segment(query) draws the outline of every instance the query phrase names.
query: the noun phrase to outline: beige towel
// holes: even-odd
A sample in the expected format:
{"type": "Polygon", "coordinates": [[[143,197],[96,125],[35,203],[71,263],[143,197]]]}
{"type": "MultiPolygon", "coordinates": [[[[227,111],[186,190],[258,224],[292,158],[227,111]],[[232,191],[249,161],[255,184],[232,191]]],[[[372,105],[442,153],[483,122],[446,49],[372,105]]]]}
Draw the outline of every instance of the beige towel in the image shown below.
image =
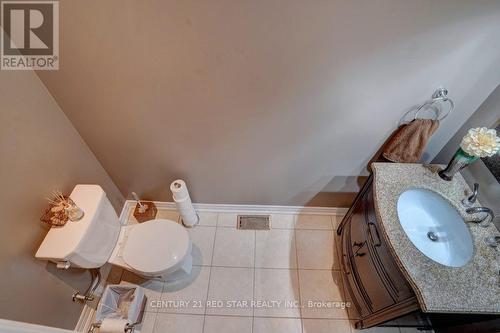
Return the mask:
{"type": "Polygon", "coordinates": [[[430,119],[416,119],[407,124],[400,126],[396,133],[389,141],[384,148],[383,153],[383,157],[393,162],[406,163],[414,163],[419,162],[424,150],[430,138],[437,129],[439,125],[439,121],[430,119]]]}

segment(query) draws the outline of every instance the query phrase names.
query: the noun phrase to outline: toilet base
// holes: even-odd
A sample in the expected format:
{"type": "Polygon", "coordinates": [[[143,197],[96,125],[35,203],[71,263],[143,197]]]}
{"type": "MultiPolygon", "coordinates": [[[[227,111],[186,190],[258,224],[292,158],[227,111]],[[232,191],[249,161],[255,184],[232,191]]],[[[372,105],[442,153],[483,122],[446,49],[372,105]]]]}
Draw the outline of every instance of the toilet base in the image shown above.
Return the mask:
{"type": "Polygon", "coordinates": [[[159,279],[162,281],[169,282],[176,281],[184,278],[190,275],[192,271],[193,259],[191,254],[189,254],[185,259],[181,267],[175,271],[161,276],[159,279]]]}
{"type": "MultiPolygon", "coordinates": [[[[148,273],[135,269],[126,262],[123,258],[124,247],[126,246],[130,232],[135,228],[154,222],[149,221],[139,225],[127,225],[122,227],[117,242],[108,262],[116,266],[120,267],[137,275],[145,279],[152,280],[156,280],[168,282],[182,279],[190,275],[192,270],[193,260],[191,252],[192,250],[192,244],[190,239],[187,241],[189,242],[187,251],[182,260],[178,261],[175,265],[161,272],[152,273],[148,273]]],[[[175,222],[166,220],[174,225],[179,225],[175,222]]],[[[183,232],[186,229],[182,228],[183,232]]]]}
{"type": "Polygon", "coordinates": [[[192,254],[188,254],[180,267],[174,271],[159,275],[149,275],[142,273],[144,272],[139,272],[133,269],[122,260],[115,260],[110,263],[116,266],[120,267],[137,275],[143,278],[150,280],[156,280],[166,282],[170,282],[179,280],[184,278],[190,275],[192,271],[193,261],[192,254]]]}

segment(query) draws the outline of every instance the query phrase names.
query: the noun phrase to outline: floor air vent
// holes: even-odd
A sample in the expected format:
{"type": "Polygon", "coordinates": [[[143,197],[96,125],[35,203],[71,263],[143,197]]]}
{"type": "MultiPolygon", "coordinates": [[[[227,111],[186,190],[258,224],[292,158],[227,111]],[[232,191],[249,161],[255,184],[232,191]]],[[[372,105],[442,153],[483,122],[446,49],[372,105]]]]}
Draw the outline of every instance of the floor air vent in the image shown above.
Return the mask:
{"type": "Polygon", "coordinates": [[[237,220],[237,225],[238,229],[249,230],[270,230],[270,215],[238,215],[237,220]]]}

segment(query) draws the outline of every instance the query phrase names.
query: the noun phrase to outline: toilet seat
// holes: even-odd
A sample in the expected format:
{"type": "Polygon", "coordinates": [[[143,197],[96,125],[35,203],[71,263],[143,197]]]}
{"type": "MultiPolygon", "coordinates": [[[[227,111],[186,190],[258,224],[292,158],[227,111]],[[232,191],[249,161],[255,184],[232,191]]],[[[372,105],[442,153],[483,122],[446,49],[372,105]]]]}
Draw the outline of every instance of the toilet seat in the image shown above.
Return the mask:
{"type": "Polygon", "coordinates": [[[177,269],[191,252],[191,243],[188,232],[179,224],[173,221],[162,219],[156,219],[136,225],[128,231],[127,239],[124,245],[122,256],[125,263],[135,270],[141,272],[154,275],[164,274],[177,269]]]}

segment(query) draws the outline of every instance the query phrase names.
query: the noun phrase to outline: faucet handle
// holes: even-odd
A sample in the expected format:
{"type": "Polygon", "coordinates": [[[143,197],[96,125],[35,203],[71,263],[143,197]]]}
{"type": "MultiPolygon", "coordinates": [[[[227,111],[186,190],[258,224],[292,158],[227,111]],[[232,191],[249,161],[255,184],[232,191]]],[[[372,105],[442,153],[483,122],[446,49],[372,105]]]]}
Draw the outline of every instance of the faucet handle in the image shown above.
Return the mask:
{"type": "Polygon", "coordinates": [[[500,236],[496,236],[497,235],[493,236],[489,236],[485,238],[485,241],[487,245],[494,248],[498,251],[499,250],[498,248],[500,245],[500,236]]]}
{"type": "Polygon", "coordinates": [[[495,216],[493,212],[490,208],[486,207],[469,207],[471,208],[466,208],[466,213],[471,214],[480,213],[484,213],[488,214],[483,218],[478,220],[469,220],[465,222],[469,223],[475,223],[485,228],[490,226],[493,222],[495,218],[495,216]],[[490,219],[487,218],[490,217],[490,219]]]}
{"type": "Polygon", "coordinates": [[[465,198],[462,200],[462,204],[466,207],[470,207],[476,202],[478,194],[479,194],[479,185],[478,183],[474,183],[473,187],[473,191],[471,195],[467,198],[465,198]]]}

